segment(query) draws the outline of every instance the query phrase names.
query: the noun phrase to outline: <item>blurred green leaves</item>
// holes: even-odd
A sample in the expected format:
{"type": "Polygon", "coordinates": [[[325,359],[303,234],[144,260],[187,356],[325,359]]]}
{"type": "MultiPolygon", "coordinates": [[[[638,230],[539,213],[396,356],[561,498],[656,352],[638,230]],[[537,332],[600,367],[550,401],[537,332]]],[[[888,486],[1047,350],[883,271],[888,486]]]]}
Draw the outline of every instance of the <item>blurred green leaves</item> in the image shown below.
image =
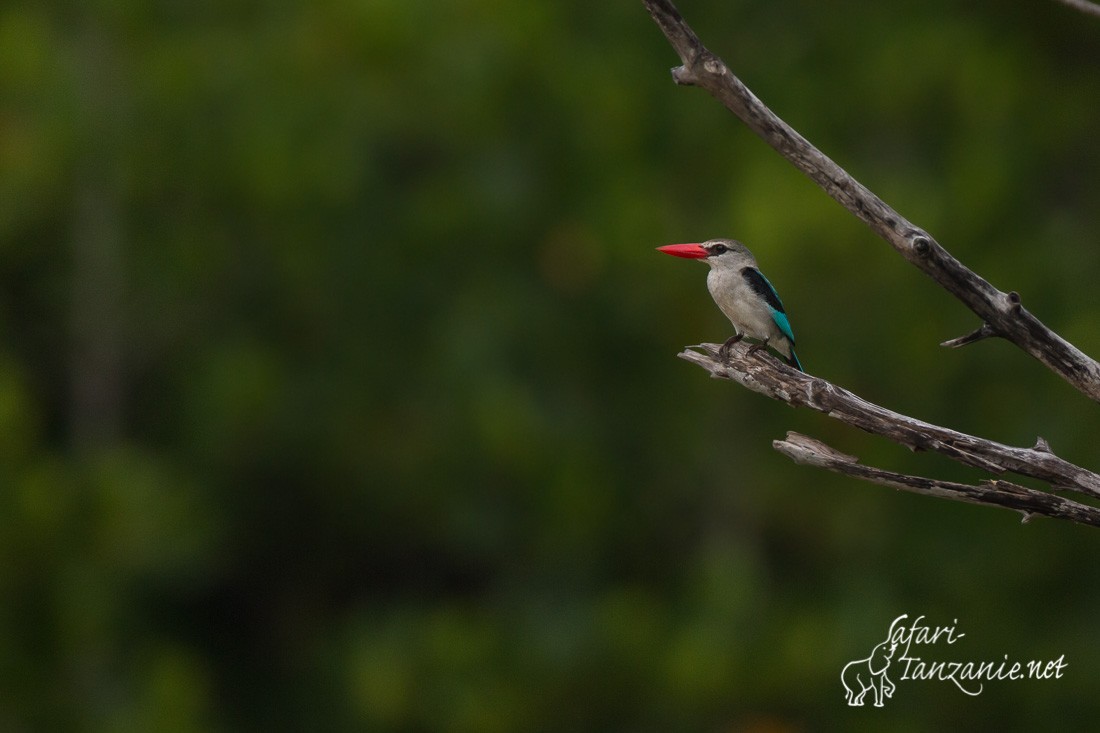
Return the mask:
{"type": "MultiPolygon", "coordinates": [[[[892,469],[975,481],[973,473],[926,455],[914,455],[711,379],[673,357],[683,344],[724,338],[729,328],[707,297],[702,267],[658,259],[654,246],[721,235],[745,239],[784,296],[807,368],[892,408],[1010,443],[1031,444],[1038,432],[1071,461],[1093,461],[1096,409],[1022,354],[991,341],[948,353],[935,344],[975,327],[972,318],[697,90],[674,87],[666,72],[676,59],[639,4],[326,0],[320,3],[51,3],[0,9],[0,659],[0,728],[99,730],[799,730],[860,727],[844,705],[837,675],[896,614],[937,613],[1006,648],[1068,653],[1072,670],[1096,669],[1100,656],[1087,622],[1097,598],[1089,531],[885,492],[788,464],[768,443],[795,428],[892,469]],[[75,377],[89,372],[78,344],[106,351],[119,434],[77,439],[75,377]],[[73,284],[99,281],[75,248],[102,245],[105,231],[120,263],[103,311],[73,284]]],[[[959,256],[1088,352],[1100,351],[1092,287],[1100,159],[1088,136],[1100,112],[1093,24],[1049,2],[990,12],[943,3],[682,2],[682,10],[701,36],[784,118],[959,256]]],[[[1047,688],[968,701],[908,687],[877,722],[891,731],[975,725],[991,717],[1034,728],[1064,716],[1095,716],[1087,673],[1047,688]]]]}

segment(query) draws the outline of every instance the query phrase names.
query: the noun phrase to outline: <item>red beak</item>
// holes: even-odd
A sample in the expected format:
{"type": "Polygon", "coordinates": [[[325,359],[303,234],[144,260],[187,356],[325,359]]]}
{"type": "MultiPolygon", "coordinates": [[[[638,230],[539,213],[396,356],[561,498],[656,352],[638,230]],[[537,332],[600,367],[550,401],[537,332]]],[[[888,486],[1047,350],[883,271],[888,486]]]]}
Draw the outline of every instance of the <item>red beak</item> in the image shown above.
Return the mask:
{"type": "Polygon", "coordinates": [[[673,256],[692,259],[701,259],[709,256],[708,252],[698,243],[688,243],[684,244],[674,244],[657,247],[657,250],[673,256]]]}

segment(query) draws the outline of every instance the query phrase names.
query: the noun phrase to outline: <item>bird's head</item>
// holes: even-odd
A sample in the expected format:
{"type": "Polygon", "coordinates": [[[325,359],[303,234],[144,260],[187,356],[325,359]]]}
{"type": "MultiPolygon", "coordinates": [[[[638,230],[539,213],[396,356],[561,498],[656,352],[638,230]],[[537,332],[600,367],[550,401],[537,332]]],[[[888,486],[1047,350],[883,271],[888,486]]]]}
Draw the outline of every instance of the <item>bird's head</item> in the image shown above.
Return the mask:
{"type": "Polygon", "coordinates": [[[755,259],[749,250],[741,243],[735,240],[727,239],[713,239],[702,243],[675,244],[662,246],[656,249],[667,254],[683,258],[703,260],[714,269],[740,269],[747,266],[755,266],[755,259]]]}

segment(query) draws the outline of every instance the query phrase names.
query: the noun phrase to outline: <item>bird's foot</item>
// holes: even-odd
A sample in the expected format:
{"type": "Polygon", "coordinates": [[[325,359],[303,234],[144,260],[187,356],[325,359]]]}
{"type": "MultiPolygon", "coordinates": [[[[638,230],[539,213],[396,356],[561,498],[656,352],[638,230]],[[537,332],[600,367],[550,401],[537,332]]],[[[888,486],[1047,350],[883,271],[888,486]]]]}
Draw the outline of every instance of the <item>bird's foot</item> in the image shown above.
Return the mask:
{"type": "Polygon", "coordinates": [[[759,351],[763,350],[767,348],[767,342],[759,342],[761,343],[756,343],[750,346],[747,352],[748,355],[752,355],[759,351]]]}
{"type": "Polygon", "coordinates": [[[720,360],[724,363],[729,363],[729,355],[731,347],[743,338],[743,334],[737,333],[725,341],[720,348],[718,354],[720,360]]]}

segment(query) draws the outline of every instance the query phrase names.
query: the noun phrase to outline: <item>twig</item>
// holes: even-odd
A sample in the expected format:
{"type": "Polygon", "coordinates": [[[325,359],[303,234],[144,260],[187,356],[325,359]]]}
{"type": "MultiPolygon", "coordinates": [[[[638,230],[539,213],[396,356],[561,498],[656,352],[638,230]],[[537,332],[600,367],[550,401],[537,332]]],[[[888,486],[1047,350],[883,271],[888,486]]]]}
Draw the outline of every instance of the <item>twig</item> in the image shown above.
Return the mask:
{"type": "Polygon", "coordinates": [[[1071,490],[1100,499],[1100,475],[1062,459],[1054,454],[1045,440],[1040,438],[1032,449],[1015,447],[970,435],[926,422],[883,408],[823,379],[800,372],[761,352],[748,354],[749,346],[742,342],[730,349],[728,363],[718,359],[718,344],[702,344],[685,350],[678,356],[702,367],[714,377],[733,380],[754,391],[795,406],[807,407],[872,434],[882,436],[911,449],[937,452],[964,464],[998,475],[1008,472],[1041,480],[1060,490],[1071,490]]]}
{"type": "Polygon", "coordinates": [[[821,442],[797,433],[789,432],[786,439],[773,441],[773,447],[797,463],[817,467],[882,485],[926,495],[969,503],[1002,507],[1022,512],[1025,524],[1035,515],[1039,515],[1068,520],[1082,524],[1100,527],[1100,509],[1047,493],[1000,480],[984,481],[977,486],[907,475],[859,464],[855,458],[840,453],[821,442]]]}
{"type": "Polygon", "coordinates": [[[983,323],[979,328],[969,334],[945,341],[940,344],[942,347],[956,348],[964,346],[989,337],[995,335],[993,329],[987,324],[983,323]]]}
{"type": "Polygon", "coordinates": [[[1037,359],[1093,400],[1100,401],[1100,364],[1045,326],[1022,306],[1017,294],[1002,292],[954,258],[930,234],[905,219],[772,112],[730,70],[721,59],[706,48],[669,0],[643,0],[645,6],[684,63],[671,72],[677,84],[698,86],[706,90],[776,150],[905,257],[973,311],[993,334],[1007,339],[1037,359]]]}

